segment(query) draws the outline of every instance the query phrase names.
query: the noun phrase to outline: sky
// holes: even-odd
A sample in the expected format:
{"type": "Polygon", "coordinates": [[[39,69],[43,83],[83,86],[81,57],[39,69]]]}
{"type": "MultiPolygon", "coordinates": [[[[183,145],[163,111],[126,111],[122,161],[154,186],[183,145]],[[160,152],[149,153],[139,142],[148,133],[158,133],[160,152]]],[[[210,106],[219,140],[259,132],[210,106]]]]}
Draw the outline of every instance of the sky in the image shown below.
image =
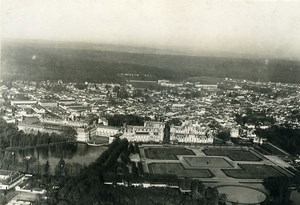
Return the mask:
{"type": "Polygon", "coordinates": [[[300,59],[300,1],[292,1],[284,0],[278,1],[242,0],[132,0],[1,0],[1,38],[26,39],[41,39],[59,41],[69,41],[92,42],[153,47],[160,48],[187,49],[197,52],[219,52],[238,53],[300,59]]]}

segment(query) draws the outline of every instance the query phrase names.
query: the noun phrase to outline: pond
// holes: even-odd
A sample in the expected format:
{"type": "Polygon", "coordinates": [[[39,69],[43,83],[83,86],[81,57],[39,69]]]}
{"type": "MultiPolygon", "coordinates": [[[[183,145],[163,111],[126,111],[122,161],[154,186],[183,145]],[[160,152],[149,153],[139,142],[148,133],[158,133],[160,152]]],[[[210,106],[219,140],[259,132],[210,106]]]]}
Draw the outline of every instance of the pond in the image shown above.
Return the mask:
{"type": "Polygon", "coordinates": [[[50,173],[54,173],[55,168],[60,160],[63,159],[66,164],[70,164],[79,167],[90,164],[96,160],[107,148],[106,146],[99,146],[101,147],[92,146],[82,143],[74,143],[70,144],[62,144],[50,146],[30,148],[28,149],[22,149],[15,151],[7,151],[4,153],[2,153],[2,157],[9,155],[13,162],[14,161],[23,162],[27,160],[31,163],[32,161],[39,164],[44,165],[48,161],[50,168],[50,173]]]}

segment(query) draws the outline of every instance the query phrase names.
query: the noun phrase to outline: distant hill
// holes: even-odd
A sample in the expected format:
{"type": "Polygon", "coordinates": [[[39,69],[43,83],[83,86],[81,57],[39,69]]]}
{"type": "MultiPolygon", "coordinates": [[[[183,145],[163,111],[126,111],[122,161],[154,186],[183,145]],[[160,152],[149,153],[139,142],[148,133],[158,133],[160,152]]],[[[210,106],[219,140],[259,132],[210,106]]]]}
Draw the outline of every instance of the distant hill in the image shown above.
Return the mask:
{"type": "Polygon", "coordinates": [[[167,79],[177,81],[197,76],[204,76],[220,78],[226,77],[243,79],[292,83],[300,83],[300,62],[280,59],[269,59],[271,60],[252,58],[206,57],[162,54],[167,52],[166,50],[162,51],[144,48],[138,49],[134,47],[121,47],[105,45],[76,43],[74,44],[46,42],[41,42],[37,43],[20,41],[6,41],[2,43],[1,58],[1,74],[2,78],[7,78],[33,80],[53,80],[62,79],[66,81],[116,82],[123,82],[124,78],[118,74],[123,73],[138,73],[149,74],[159,79],[167,79]],[[144,49],[145,53],[141,53],[144,49]]]}

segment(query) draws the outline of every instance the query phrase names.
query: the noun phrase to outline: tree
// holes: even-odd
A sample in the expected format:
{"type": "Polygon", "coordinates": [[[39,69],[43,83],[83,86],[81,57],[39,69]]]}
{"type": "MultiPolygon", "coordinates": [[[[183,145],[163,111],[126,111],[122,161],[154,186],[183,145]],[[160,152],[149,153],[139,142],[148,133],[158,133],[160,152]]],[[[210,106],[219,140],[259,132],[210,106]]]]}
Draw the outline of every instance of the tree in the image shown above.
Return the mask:
{"type": "Polygon", "coordinates": [[[270,193],[272,204],[276,205],[280,205],[282,204],[287,205],[291,204],[290,199],[290,193],[289,188],[291,183],[290,179],[284,176],[279,176],[281,177],[271,177],[264,180],[263,184],[265,187],[270,193]]]}
{"type": "Polygon", "coordinates": [[[70,127],[66,127],[63,132],[63,136],[66,137],[64,138],[70,141],[76,141],[77,134],[76,130],[70,127]]]}
{"type": "Polygon", "coordinates": [[[65,161],[63,159],[62,157],[55,168],[55,175],[58,176],[62,176],[66,175],[65,165],[65,161]]]}
{"type": "Polygon", "coordinates": [[[225,141],[229,141],[230,137],[230,131],[228,129],[224,129],[219,132],[218,133],[216,137],[225,141]]]}
{"type": "Polygon", "coordinates": [[[169,144],[170,142],[170,126],[168,122],[165,126],[164,131],[163,143],[165,144],[169,144]]]}
{"type": "Polygon", "coordinates": [[[50,165],[48,160],[47,160],[45,165],[44,166],[44,172],[46,176],[49,176],[50,172],[50,165]]]}
{"type": "Polygon", "coordinates": [[[218,191],[215,187],[211,188],[213,187],[208,187],[205,191],[205,198],[207,202],[206,204],[209,205],[218,205],[219,201],[219,195],[218,191]]]}
{"type": "Polygon", "coordinates": [[[182,121],[180,119],[176,118],[171,118],[173,119],[169,120],[168,124],[170,125],[181,126],[182,125],[182,121]]]}
{"type": "Polygon", "coordinates": [[[221,193],[219,196],[219,204],[222,205],[226,205],[226,203],[228,199],[227,195],[225,193],[221,193]]]}
{"type": "Polygon", "coordinates": [[[6,195],[4,195],[0,194],[0,205],[4,205],[7,204],[7,199],[6,195]]]}

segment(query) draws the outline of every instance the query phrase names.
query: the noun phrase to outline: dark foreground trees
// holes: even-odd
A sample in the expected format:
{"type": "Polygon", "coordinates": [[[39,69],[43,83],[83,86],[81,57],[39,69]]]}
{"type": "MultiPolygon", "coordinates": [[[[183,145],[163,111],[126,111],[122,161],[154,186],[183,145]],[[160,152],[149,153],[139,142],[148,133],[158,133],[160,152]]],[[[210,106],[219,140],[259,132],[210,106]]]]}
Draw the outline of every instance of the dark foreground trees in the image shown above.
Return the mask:
{"type": "MultiPolygon", "coordinates": [[[[100,157],[93,163],[89,166],[83,169],[80,175],[73,177],[68,177],[67,181],[63,183],[59,190],[50,190],[49,198],[48,202],[50,205],[55,204],[105,204],[128,205],[152,205],[156,204],[177,205],[218,205],[221,200],[221,197],[216,188],[207,188],[199,181],[195,181],[193,185],[194,192],[198,191],[198,194],[185,194],[179,191],[179,189],[167,188],[147,188],[130,186],[130,179],[138,179],[140,182],[145,181],[155,181],[155,175],[144,177],[140,169],[141,165],[133,163],[129,161],[120,159],[130,150],[134,150],[135,152],[133,145],[130,145],[126,139],[116,139],[100,157]],[[134,173],[137,178],[133,178],[127,175],[126,181],[124,176],[117,171],[120,163],[127,164],[134,164],[136,169],[134,173]],[[117,178],[129,183],[128,187],[116,185],[116,181],[117,178]],[[105,182],[108,179],[112,180],[113,185],[106,185],[105,182]]],[[[191,189],[192,185],[190,180],[183,180],[187,189],[191,189]]],[[[174,176],[171,181],[175,183],[178,182],[177,178],[174,176]]],[[[171,182],[165,176],[165,183],[171,182]]],[[[62,179],[66,177],[61,175],[62,179]]]]}
{"type": "Polygon", "coordinates": [[[114,126],[119,126],[117,127],[123,126],[124,122],[125,123],[128,125],[140,125],[138,126],[144,125],[145,120],[146,121],[151,119],[150,118],[137,116],[138,115],[129,115],[115,114],[117,115],[110,116],[106,116],[106,117],[108,121],[109,125],[114,126]]]}
{"type": "Polygon", "coordinates": [[[268,141],[278,146],[292,154],[300,154],[300,148],[299,150],[300,144],[300,129],[295,129],[291,127],[287,126],[273,126],[269,128],[264,130],[265,129],[258,129],[256,130],[256,134],[260,137],[268,138],[267,139],[268,141]]]}
{"type": "Polygon", "coordinates": [[[290,201],[290,191],[289,189],[291,185],[292,181],[292,179],[287,177],[281,176],[283,177],[274,177],[268,178],[264,180],[263,184],[265,187],[269,192],[269,199],[264,203],[267,205],[290,205],[294,204],[290,201]]]}

